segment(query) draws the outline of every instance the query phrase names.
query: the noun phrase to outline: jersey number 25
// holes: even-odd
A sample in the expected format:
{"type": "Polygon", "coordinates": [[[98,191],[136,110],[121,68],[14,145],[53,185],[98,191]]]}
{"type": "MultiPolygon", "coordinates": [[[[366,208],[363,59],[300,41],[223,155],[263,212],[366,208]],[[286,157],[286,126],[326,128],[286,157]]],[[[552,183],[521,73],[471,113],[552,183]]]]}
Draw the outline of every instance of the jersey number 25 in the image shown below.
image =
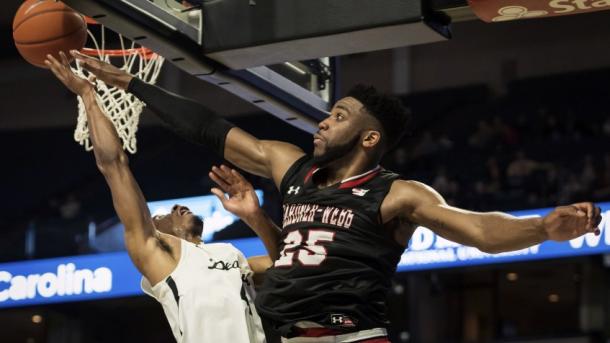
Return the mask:
{"type": "Polygon", "coordinates": [[[303,243],[303,236],[300,231],[296,230],[289,233],[284,240],[285,245],[283,250],[280,253],[279,259],[275,261],[275,267],[291,267],[296,259],[304,266],[318,266],[326,259],[327,253],[326,247],[319,244],[322,242],[333,242],[335,233],[330,231],[315,229],[310,229],[307,233],[307,240],[303,243]]]}

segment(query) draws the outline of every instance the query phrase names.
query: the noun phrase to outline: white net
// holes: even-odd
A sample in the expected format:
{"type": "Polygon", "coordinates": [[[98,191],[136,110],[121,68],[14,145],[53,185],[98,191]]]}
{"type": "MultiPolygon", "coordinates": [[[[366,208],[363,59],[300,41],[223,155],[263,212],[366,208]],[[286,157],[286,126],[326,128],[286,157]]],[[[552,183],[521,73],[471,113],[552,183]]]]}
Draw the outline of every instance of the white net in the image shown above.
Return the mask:
{"type": "MultiPolygon", "coordinates": [[[[133,154],[137,151],[136,133],[138,128],[140,114],[145,106],[145,103],[126,91],[115,87],[108,86],[100,80],[96,80],[96,90],[98,103],[105,114],[113,123],[122,142],[123,148],[133,154]]],[[[123,56],[111,56],[105,48],[105,28],[101,25],[101,45],[89,30],[89,36],[93,42],[98,59],[110,63],[111,57],[116,61],[122,59],[123,64],[119,67],[148,83],[155,84],[164,61],[162,56],[152,53],[147,53],[141,48],[136,48],[134,42],[126,49],[123,37],[119,34],[119,39],[123,56]]],[[[89,136],[86,113],[83,101],[79,95],[78,100],[78,115],[77,126],[74,133],[74,139],[88,151],[92,151],[92,145],[89,136]]],[[[76,66],[72,68],[75,73],[81,77],[89,79],[91,75],[77,61],[76,66]]]]}

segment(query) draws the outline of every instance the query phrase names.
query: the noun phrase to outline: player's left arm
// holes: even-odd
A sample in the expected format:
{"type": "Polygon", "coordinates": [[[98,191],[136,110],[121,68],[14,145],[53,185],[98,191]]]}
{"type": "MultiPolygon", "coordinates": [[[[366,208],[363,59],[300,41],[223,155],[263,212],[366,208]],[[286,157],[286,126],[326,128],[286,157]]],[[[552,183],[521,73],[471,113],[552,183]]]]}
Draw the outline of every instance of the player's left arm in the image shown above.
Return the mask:
{"type": "Polygon", "coordinates": [[[97,104],[95,91],[92,84],[76,75],[71,71],[67,57],[60,51],[60,61],[48,54],[45,62],[54,74],[69,90],[81,96],[85,105],[87,117],[96,163],[106,180],[111,192],[114,207],[125,229],[125,244],[130,257],[137,269],[154,285],[169,275],[176,265],[179,257],[179,250],[178,240],[172,237],[163,237],[157,233],[144,197],[128,165],[128,158],[122,149],[118,135],[114,126],[97,104]],[[163,241],[171,249],[164,249],[163,241]]]}
{"type": "Polygon", "coordinates": [[[569,240],[591,232],[599,233],[597,227],[601,221],[601,210],[592,203],[580,203],[557,207],[545,217],[529,218],[520,218],[500,212],[488,212],[484,213],[469,211],[454,207],[448,205],[440,194],[430,187],[421,183],[413,181],[395,181],[388,197],[388,207],[404,218],[412,222],[430,229],[446,239],[462,244],[476,247],[482,251],[490,253],[497,253],[522,249],[535,245],[547,240],[562,241],[569,240]]]}

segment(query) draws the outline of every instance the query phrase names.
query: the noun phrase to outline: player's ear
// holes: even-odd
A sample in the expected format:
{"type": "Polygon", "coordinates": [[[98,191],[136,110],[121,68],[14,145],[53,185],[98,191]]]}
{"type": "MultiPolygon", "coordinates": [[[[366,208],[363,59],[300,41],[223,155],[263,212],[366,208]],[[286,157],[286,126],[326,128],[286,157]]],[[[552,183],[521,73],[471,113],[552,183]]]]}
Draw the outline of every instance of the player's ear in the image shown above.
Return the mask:
{"type": "Polygon", "coordinates": [[[379,145],[381,141],[381,134],[379,131],[375,130],[368,130],[364,132],[364,137],[362,143],[365,148],[373,148],[379,145]]]}

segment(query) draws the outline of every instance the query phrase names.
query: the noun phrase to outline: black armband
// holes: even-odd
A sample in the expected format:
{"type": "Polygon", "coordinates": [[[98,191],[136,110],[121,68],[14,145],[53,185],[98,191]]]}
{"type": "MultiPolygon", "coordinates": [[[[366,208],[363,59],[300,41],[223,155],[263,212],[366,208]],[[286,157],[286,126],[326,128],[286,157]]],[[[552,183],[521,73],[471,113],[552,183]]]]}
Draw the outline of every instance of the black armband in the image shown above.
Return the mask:
{"type": "Polygon", "coordinates": [[[144,82],[137,77],[133,77],[128,86],[127,91],[133,94],[147,105],[169,128],[180,136],[192,142],[207,146],[223,157],[226,137],[234,125],[201,104],[192,100],[170,92],[158,87],[144,82]]]}

